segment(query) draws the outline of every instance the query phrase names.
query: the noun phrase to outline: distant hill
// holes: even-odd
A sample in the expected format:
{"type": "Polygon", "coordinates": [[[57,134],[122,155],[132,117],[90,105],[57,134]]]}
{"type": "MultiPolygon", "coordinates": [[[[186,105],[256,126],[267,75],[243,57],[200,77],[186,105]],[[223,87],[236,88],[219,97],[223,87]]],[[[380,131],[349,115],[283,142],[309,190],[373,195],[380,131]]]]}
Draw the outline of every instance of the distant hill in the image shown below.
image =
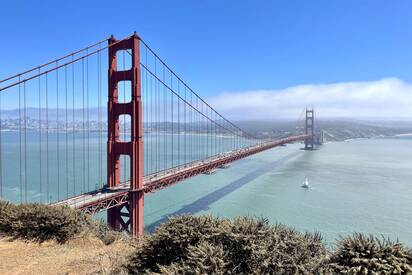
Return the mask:
{"type": "MultiPolygon", "coordinates": [[[[407,133],[412,133],[412,121],[402,120],[364,120],[334,119],[320,119],[315,121],[315,129],[318,131],[322,130],[326,141],[340,141],[355,138],[369,138],[383,136],[390,136],[407,133]]],[[[283,137],[292,134],[304,132],[304,123],[303,119],[297,120],[286,120],[233,121],[237,126],[249,133],[263,138],[278,137],[283,137]]],[[[144,127],[145,131],[177,132],[177,130],[189,132],[206,132],[210,131],[209,124],[203,122],[194,124],[188,123],[184,123],[158,121],[159,122],[144,122],[144,127]]],[[[19,113],[18,109],[1,111],[2,128],[12,128],[18,123],[19,113]],[[7,120],[14,121],[6,124],[7,120]]],[[[34,129],[38,128],[39,108],[26,108],[26,116],[29,120],[28,124],[34,129]]],[[[83,109],[68,109],[68,124],[71,128],[73,124],[73,113],[76,126],[83,120],[83,109]]],[[[84,110],[85,119],[88,115],[90,121],[98,122],[99,109],[94,107],[84,110]]],[[[48,109],[49,122],[52,128],[56,123],[57,113],[57,109],[48,109]]],[[[105,106],[101,110],[101,127],[106,130],[107,112],[105,106]]],[[[59,121],[64,122],[66,113],[64,109],[59,109],[59,121]]],[[[46,109],[40,109],[41,120],[44,122],[46,118],[46,109]]],[[[222,120],[216,122],[222,125],[222,120]]],[[[98,124],[94,123],[92,129],[96,126],[98,124]]],[[[225,131],[220,132],[225,134],[225,131]]]]}
{"type": "MultiPolygon", "coordinates": [[[[344,120],[317,120],[315,123],[315,129],[318,131],[323,130],[325,141],[341,141],[354,138],[368,138],[388,136],[393,136],[398,134],[411,133],[412,131],[412,121],[366,121],[344,120]]],[[[292,133],[301,133],[304,129],[303,122],[299,122],[290,120],[282,120],[280,121],[239,121],[235,123],[241,127],[241,128],[260,136],[271,137],[277,137],[286,135],[292,133]]]]}
{"type": "MultiPolygon", "coordinates": [[[[36,108],[31,107],[26,109],[26,117],[33,119],[38,120],[39,116],[39,109],[40,111],[40,115],[42,120],[46,120],[46,108],[40,108],[42,109],[36,108]]],[[[2,119],[18,119],[20,114],[19,115],[19,109],[13,109],[9,110],[1,110],[1,115],[2,119]]],[[[75,120],[83,120],[83,108],[75,108],[73,112],[73,109],[67,108],[69,121],[73,119],[73,113],[74,113],[75,120]]],[[[92,121],[97,121],[98,117],[99,111],[97,107],[93,108],[89,108],[88,111],[89,119],[92,121]]],[[[50,120],[56,119],[57,115],[57,108],[48,108],[48,115],[50,120]]],[[[62,106],[59,110],[59,116],[62,121],[65,117],[66,110],[62,106]]],[[[103,120],[106,120],[107,116],[107,110],[105,105],[101,110],[101,115],[103,120]]],[[[87,109],[85,109],[85,117],[87,114],[87,109]]],[[[22,109],[21,114],[23,117],[23,111],[22,109]]]]}

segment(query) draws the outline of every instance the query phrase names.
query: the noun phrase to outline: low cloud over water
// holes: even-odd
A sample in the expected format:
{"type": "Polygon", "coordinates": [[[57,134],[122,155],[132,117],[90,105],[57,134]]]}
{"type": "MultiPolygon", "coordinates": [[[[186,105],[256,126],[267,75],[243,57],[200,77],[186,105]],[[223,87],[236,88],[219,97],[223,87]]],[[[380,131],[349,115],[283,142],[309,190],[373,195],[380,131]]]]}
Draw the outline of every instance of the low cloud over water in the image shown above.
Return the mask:
{"type": "Polygon", "coordinates": [[[310,84],[294,86],[278,90],[229,91],[208,99],[212,106],[232,119],[264,119],[287,118],[295,118],[301,113],[304,106],[311,106],[315,107],[317,112],[324,118],[369,118],[412,119],[412,84],[397,78],[386,78],[375,81],[355,82],[345,82],[326,84],[310,84]]]}

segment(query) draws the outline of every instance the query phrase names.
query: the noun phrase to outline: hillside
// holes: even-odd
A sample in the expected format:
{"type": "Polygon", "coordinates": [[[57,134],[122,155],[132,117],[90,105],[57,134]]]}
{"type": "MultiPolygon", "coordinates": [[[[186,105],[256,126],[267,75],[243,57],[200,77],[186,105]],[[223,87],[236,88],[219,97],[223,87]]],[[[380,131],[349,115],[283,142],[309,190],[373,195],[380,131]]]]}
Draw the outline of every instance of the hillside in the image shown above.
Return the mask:
{"type": "Polygon", "coordinates": [[[400,134],[411,131],[410,129],[406,128],[399,128],[389,127],[386,125],[370,125],[365,123],[357,122],[333,121],[320,121],[319,124],[319,128],[323,130],[324,134],[324,142],[333,141],[342,141],[350,139],[359,138],[364,138],[387,137],[394,136],[400,134]]]}

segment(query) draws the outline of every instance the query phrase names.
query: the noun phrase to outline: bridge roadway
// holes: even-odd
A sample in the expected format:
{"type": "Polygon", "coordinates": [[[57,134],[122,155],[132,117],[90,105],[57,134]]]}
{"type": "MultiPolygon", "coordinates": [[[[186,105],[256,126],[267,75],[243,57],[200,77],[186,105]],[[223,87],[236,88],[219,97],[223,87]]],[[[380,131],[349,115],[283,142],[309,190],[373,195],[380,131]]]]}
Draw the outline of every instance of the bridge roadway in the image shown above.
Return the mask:
{"type": "MultiPolygon", "coordinates": [[[[213,171],[214,169],[221,168],[232,162],[269,149],[298,141],[303,141],[311,135],[298,135],[265,142],[261,144],[251,146],[217,155],[198,161],[196,161],[172,168],[144,176],[143,181],[143,186],[142,190],[136,190],[146,193],[151,193],[169,186],[199,174],[213,171]]],[[[106,210],[110,208],[127,204],[129,199],[128,196],[130,192],[130,182],[124,182],[119,187],[113,188],[103,188],[63,200],[51,205],[67,205],[73,208],[82,210],[92,215],[100,211],[106,210]]]]}

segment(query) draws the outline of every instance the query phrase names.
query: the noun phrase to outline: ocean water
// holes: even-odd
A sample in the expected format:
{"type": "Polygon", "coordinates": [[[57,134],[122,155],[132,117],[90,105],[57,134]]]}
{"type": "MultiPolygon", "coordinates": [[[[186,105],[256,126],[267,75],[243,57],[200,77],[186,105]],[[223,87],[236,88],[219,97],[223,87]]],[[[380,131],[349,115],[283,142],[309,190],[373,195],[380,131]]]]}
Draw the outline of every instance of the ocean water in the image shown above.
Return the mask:
{"type": "MultiPolygon", "coordinates": [[[[323,235],[326,242],[332,244],[340,237],[355,232],[369,233],[386,236],[412,245],[412,138],[390,138],[386,139],[363,139],[325,144],[315,151],[301,151],[302,144],[293,144],[272,149],[236,162],[226,169],[219,169],[214,175],[200,175],[160,191],[145,196],[144,219],[146,231],[151,231],[160,223],[166,220],[168,216],[188,213],[196,215],[207,214],[231,218],[243,215],[268,218],[271,223],[281,222],[303,231],[319,231],[323,235]],[[305,189],[300,187],[305,177],[309,179],[311,189],[305,189]]],[[[50,169],[47,181],[45,146],[45,137],[42,137],[42,155],[38,153],[39,147],[38,136],[34,133],[28,133],[27,155],[28,163],[27,173],[23,173],[20,179],[20,167],[19,148],[19,136],[15,133],[2,133],[2,163],[3,197],[17,202],[21,200],[48,202],[56,200],[101,186],[106,176],[105,142],[102,146],[102,158],[99,158],[98,136],[91,134],[89,156],[83,149],[83,141],[80,133],[75,137],[74,156],[72,140],[69,135],[67,166],[65,160],[66,149],[64,143],[65,135],[60,135],[60,162],[57,170],[57,153],[56,136],[49,134],[49,166],[55,169],[50,169]],[[77,183],[66,188],[66,181],[72,183],[73,179],[77,183]]],[[[146,136],[146,170],[154,169],[151,154],[155,154],[170,164],[171,151],[164,153],[162,141],[146,136]]],[[[185,147],[180,147],[182,161],[196,159],[195,155],[191,156],[183,153],[185,147]]],[[[186,151],[200,146],[202,137],[197,137],[198,144],[191,144],[186,140],[189,147],[186,151]]],[[[225,139],[223,144],[231,145],[231,139],[225,139]]]]}
{"type": "Polygon", "coordinates": [[[271,223],[281,222],[303,231],[320,231],[326,242],[332,244],[340,237],[356,232],[370,233],[380,236],[390,237],[412,245],[412,139],[368,139],[324,144],[318,151],[301,151],[302,144],[295,144],[270,150],[236,162],[228,169],[222,169],[212,175],[201,175],[159,192],[145,197],[144,217],[146,229],[150,230],[170,215],[189,213],[197,215],[206,214],[231,218],[243,215],[255,217],[267,217],[271,223]],[[309,178],[311,189],[305,189],[300,187],[305,177],[309,178]]]}

